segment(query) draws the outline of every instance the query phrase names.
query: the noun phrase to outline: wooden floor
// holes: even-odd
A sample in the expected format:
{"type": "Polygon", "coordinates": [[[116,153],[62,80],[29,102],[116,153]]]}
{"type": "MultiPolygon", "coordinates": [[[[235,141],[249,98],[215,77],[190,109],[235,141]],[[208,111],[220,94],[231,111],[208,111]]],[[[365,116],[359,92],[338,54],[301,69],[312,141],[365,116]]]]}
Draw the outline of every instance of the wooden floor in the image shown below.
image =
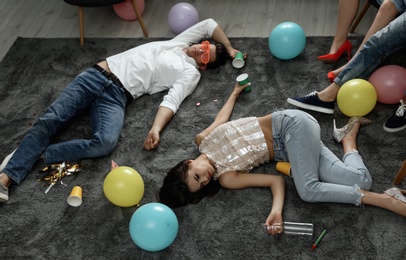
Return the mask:
{"type": "MultiPolygon", "coordinates": [[[[143,18],[148,30],[150,37],[171,37],[175,35],[168,26],[167,17],[170,8],[175,4],[181,2],[191,3],[198,11],[201,20],[208,18],[214,18],[230,37],[268,37],[270,32],[277,24],[287,21],[298,23],[304,30],[307,36],[334,36],[337,21],[338,7],[338,0],[192,0],[184,0],[180,1],[170,0],[145,0],[145,10],[143,14],[143,18]]],[[[1,61],[17,37],[34,37],[49,38],[70,37],[79,38],[77,7],[66,4],[63,0],[0,0],[0,59],[1,61]]],[[[110,7],[85,8],[85,37],[106,37],[110,38],[119,37],[129,38],[134,37],[144,37],[138,21],[124,21],[115,14],[114,9],[110,7]]],[[[355,32],[358,36],[365,34],[376,13],[376,9],[371,7],[355,32]]],[[[360,9],[366,0],[361,0],[360,9]]]]}

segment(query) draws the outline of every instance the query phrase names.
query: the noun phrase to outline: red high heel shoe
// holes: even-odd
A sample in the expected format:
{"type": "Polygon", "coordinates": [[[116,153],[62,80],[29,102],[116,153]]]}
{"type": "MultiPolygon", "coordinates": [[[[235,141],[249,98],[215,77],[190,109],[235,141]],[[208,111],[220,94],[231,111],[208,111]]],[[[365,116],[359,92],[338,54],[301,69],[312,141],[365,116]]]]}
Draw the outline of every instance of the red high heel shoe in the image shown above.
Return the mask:
{"type": "Polygon", "coordinates": [[[348,61],[350,59],[351,55],[352,46],[350,42],[347,39],[340,47],[336,53],[332,54],[328,54],[320,56],[318,56],[318,60],[327,63],[331,63],[335,62],[341,57],[343,53],[347,52],[348,57],[348,61]]]}
{"type": "Polygon", "coordinates": [[[328,72],[327,76],[331,83],[335,81],[334,80],[336,77],[335,73],[333,71],[329,71],[331,72],[328,72]]]}

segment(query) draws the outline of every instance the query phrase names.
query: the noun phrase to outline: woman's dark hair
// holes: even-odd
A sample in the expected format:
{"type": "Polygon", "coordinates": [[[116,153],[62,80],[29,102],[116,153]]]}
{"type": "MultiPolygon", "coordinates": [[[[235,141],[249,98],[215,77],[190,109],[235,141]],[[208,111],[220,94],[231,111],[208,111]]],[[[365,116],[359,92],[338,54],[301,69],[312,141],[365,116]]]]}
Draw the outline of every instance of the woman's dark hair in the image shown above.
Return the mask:
{"type": "Polygon", "coordinates": [[[221,187],[218,181],[211,179],[210,182],[197,192],[192,192],[188,189],[187,182],[188,162],[185,160],[179,163],[169,171],[167,175],[164,179],[163,184],[158,193],[158,201],[172,208],[175,208],[185,206],[189,204],[195,204],[205,197],[212,196],[218,192],[221,187]]]}
{"type": "MultiPolygon", "coordinates": [[[[213,62],[209,62],[207,65],[206,69],[215,69],[219,67],[224,65],[230,57],[226,49],[223,44],[215,42],[213,43],[216,47],[216,60],[213,62]]],[[[211,42],[210,39],[203,39],[198,43],[202,43],[202,42],[207,40],[207,41],[211,42]]]]}

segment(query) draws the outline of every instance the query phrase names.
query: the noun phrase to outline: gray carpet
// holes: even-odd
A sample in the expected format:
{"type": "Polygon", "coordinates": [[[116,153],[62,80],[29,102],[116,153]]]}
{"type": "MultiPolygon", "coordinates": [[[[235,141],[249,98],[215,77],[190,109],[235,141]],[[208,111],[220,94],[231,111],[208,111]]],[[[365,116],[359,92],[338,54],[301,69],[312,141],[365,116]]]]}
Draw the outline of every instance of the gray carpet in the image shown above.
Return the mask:
{"type": "MultiPolygon", "coordinates": [[[[107,157],[83,161],[84,170],[77,175],[64,177],[65,186],[58,183],[45,195],[46,183],[37,181],[42,175],[37,172],[45,165],[38,163],[21,185],[11,187],[10,202],[0,205],[0,259],[302,259],[403,259],[406,254],[406,219],[388,211],[368,206],[360,207],[344,204],[303,202],[298,196],[292,180],[286,178],[286,197],[283,215],[286,221],[315,223],[315,234],[319,234],[326,228],[328,232],[315,251],[309,249],[316,238],[283,235],[278,238],[268,236],[261,232],[260,225],[267,218],[272,202],[271,192],[264,188],[253,188],[242,190],[222,190],[214,197],[205,199],[196,205],[174,210],[179,221],[179,232],[174,242],[165,250],[158,252],[146,252],[133,243],[129,234],[129,221],[137,207],[121,208],[110,203],[103,194],[103,181],[109,171],[111,159],[119,164],[133,167],[142,175],[145,185],[145,192],[140,205],[156,201],[155,195],[168,169],[179,161],[196,155],[197,151],[192,138],[212,121],[231,91],[237,75],[245,71],[251,75],[252,91],[243,94],[236,105],[232,118],[267,114],[278,108],[293,108],[285,101],[287,97],[302,95],[328,86],[327,72],[340,64],[324,64],[316,60],[317,56],[326,52],[332,39],[324,37],[308,37],[304,52],[294,60],[284,61],[273,58],[269,51],[267,38],[231,38],[234,46],[250,53],[248,61],[243,69],[234,69],[229,62],[224,68],[203,73],[202,80],[193,94],[185,100],[180,109],[163,133],[161,146],[156,151],[144,151],[142,145],[164,93],[141,97],[130,105],[121,138],[115,151],[107,157]],[[83,189],[83,204],[75,209],[65,202],[73,185],[80,185],[83,189]]],[[[0,65],[0,159],[4,157],[14,149],[35,120],[79,72],[108,56],[153,39],[88,39],[82,50],[77,39],[34,39],[18,38],[0,65]]],[[[381,192],[392,186],[391,182],[406,156],[404,148],[406,131],[390,134],[383,131],[382,125],[398,106],[378,104],[368,116],[374,122],[360,131],[358,142],[359,150],[371,172],[374,180],[372,190],[381,192]]],[[[336,108],[335,115],[312,113],[320,122],[323,141],[341,158],[343,149],[332,138],[332,123],[334,117],[340,127],[349,119],[336,108]]],[[[84,116],[75,121],[55,141],[89,136],[90,130],[84,116]]],[[[255,169],[255,171],[278,175],[273,162],[255,169]]],[[[386,63],[406,65],[404,52],[391,57],[386,63]]],[[[356,48],[362,38],[350,38],[356,48]]],[[[399,186],[406,189],[406,180],[399,186]]]]}

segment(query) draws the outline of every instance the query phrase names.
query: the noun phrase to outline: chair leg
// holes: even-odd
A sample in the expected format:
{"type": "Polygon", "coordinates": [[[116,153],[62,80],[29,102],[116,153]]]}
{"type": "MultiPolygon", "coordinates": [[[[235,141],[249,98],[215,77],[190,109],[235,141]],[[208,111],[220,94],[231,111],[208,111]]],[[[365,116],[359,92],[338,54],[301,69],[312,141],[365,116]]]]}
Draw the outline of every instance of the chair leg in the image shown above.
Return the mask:
{"type": "Polygon", "coordinates": [[[406,160],[405,160],[402,165],[397,174],[394,180],[393,179],[393,184],[396,185],[400,184],[400,183],[406,175],[406,160]]]}
{"type": "Polygon", "coordinates": [[[361,11],[357,16],[355,20],[351,26],[349,32],[349,33],[353,33],[360,22],[371,5],[371,3],[367,0],[366,0],[364,5],[361,11]]]}
{"type": "Polygon", "coordinates": [[[78,13],[79,19],[80,35],[80,44],[82,48],[84,44],[84,7],[79,6],[78,13]]]}
{"type": "Polygon", "coordinates": [[[144,23],[140,12],[136,3],[136,0],[131,0],[132,5],[136,14],[138,20],[143,31],[145,37],[148,37],[148,33],[146,27],[144,23]]]}

